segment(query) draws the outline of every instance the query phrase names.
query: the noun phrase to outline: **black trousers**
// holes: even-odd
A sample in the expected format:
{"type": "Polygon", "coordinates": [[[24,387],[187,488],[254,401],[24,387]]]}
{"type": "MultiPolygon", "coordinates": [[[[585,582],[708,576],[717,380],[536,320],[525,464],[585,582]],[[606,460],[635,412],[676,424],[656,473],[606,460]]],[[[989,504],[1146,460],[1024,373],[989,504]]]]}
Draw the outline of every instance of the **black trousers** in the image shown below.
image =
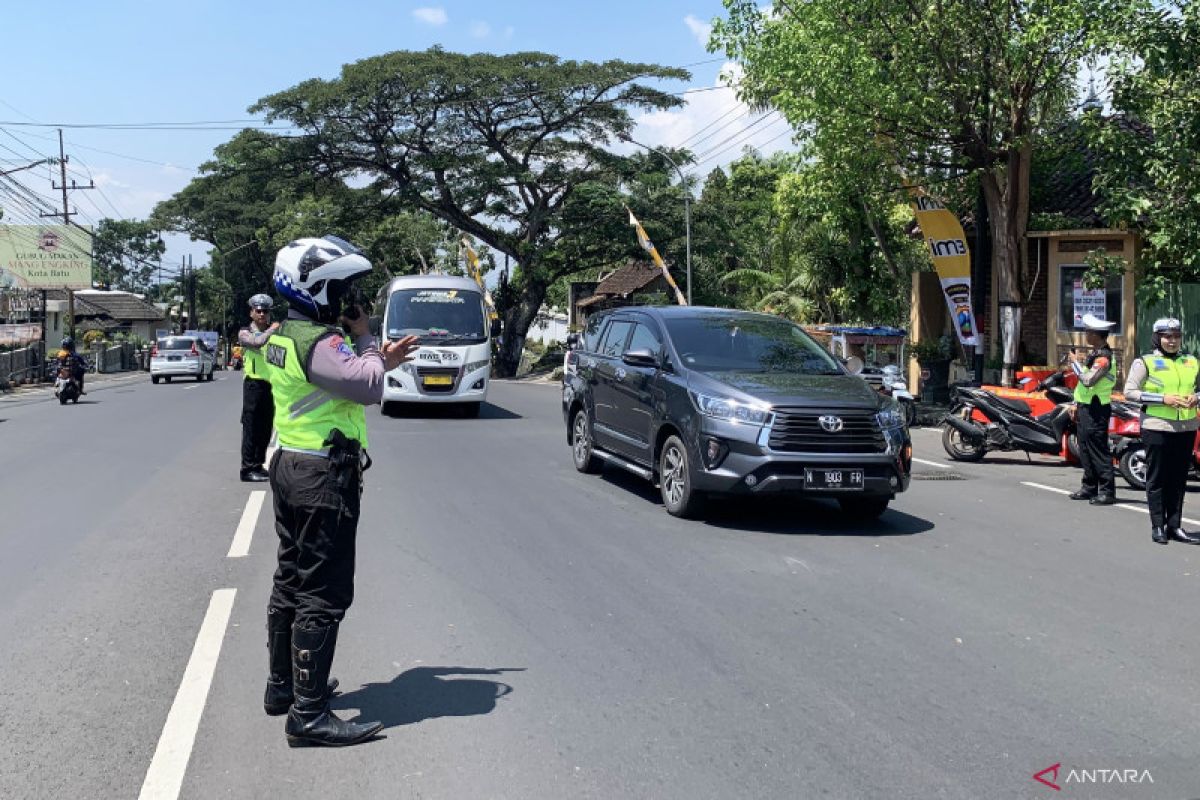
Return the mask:
{"type": "Polygon", "coordinates": [[[274,404],[269,381],[246,378],[243,382],[241,465],[242,470],[261,468],[264,464],[273,424],[274,404]]]}
{"type": "Polygon", "coordinates": [[[1166,432],[1143,429],[1141,433],[1146,452],[1147,482],[1147,499],[1153,527],[1180,527],[1187,482],[1191,466],[1193,445],[1195,437],[1195,431],[1177,432],[1166,432]]]}
{"type": "Polygon", "coordinates": [[[273,492],[277,534],[279,541],[277,564],[268,612],[281,621],[290,621],[300,628],[322,628],[342,620],[353,600],[357,528],[360,508],[361,474],[354,474],[345,487],[340,486],[329,459],[281,450],[275,453],[270,469],[270,481],[273,492]]]}
{"type": "Polygon", "coordinates": [[[1095,495],[1115,496],[1115,478],[1108,432],[1109,421],[1111,416],[1111,407],[1094,399],[1091,403],[1078,405],[1077,410],[1076,422],[1083,472],[1081,491],[1095,495]]]}

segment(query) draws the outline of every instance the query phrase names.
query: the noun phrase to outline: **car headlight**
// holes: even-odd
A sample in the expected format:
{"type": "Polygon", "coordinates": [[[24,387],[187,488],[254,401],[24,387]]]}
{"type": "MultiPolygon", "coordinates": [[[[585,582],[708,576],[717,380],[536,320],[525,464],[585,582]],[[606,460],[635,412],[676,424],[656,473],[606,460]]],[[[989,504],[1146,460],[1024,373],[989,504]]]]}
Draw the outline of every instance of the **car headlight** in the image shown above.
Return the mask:
{"type": "Polygon", "coordinates": [[[479,360],[481,361],[470,362],[464,365],[464,374],[468,374],[488,366],[490,362],[489,360],[479,360]]]}
{"type": "Polygon", "coordinates": [[[770,419],[771,413],[769,408],[758,406],[753,406],[726,398],[693,393],[693,397],[699,410],[705,415],[716,419],[749,424],[763,425],[770,419]]]}
{"type": "Polygon", "coordinates": [[[876,415],[876,419],[880,427],[885,430],[901,428],[905,425],[904,415],[896,403],[893,402],[887,405],[880,411],[876,415]]]}

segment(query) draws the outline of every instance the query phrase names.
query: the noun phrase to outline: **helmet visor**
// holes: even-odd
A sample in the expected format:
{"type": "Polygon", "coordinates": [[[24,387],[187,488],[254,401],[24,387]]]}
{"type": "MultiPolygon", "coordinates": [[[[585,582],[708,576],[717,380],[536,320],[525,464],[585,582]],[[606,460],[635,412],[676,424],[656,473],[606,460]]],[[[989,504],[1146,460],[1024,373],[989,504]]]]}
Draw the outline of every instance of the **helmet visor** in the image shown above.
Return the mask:
{"type": "Polygon", "coordinates": [[[363,251],[360,248],[341,238],[333,235],[324,235],[322,239],[333,244],[344,251],[346,254],[363,255],[363,251]]]}

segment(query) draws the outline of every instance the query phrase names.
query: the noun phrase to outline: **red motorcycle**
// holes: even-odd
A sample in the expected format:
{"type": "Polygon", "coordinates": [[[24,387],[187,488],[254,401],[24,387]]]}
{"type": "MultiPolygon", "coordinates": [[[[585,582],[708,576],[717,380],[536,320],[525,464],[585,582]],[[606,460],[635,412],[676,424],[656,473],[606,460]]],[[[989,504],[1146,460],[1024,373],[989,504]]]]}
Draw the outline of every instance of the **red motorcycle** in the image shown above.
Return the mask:
{"type": "MultiPolygon", "coordinates": [[[[1132,403],[1124,403],[1139,412],[1130,418],[1117,419],[1117,403],[1113,401],[1114,414],[1109,426],[1109,432],[1113,455],[1120,473],[1129,485],[1138,490],[1144,490],[1146,485],[1146,458],[1145,447],[1140,434],[1140,409],[1132,403]]],[[[1193,442],[1192,460],[1189,479],[1194,480],[1200,479],[1200,430],[1193,442]]]]}

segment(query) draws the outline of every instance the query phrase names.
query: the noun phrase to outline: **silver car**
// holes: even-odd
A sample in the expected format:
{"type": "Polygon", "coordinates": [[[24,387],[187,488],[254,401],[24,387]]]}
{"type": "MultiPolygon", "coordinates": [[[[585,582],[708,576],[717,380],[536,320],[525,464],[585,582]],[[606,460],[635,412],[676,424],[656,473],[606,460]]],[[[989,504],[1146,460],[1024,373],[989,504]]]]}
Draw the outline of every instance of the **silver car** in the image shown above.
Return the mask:
{"type": "Polygon", "coordinates": [[[173,377],[193,377],[198,381],[212,381],[215,364],[215,352],[201,339],[194,336],[169,336],[158,339],[151,353],[150,370],[152,383],[157,384],[162,379],[170,383],[173,377]]]}

